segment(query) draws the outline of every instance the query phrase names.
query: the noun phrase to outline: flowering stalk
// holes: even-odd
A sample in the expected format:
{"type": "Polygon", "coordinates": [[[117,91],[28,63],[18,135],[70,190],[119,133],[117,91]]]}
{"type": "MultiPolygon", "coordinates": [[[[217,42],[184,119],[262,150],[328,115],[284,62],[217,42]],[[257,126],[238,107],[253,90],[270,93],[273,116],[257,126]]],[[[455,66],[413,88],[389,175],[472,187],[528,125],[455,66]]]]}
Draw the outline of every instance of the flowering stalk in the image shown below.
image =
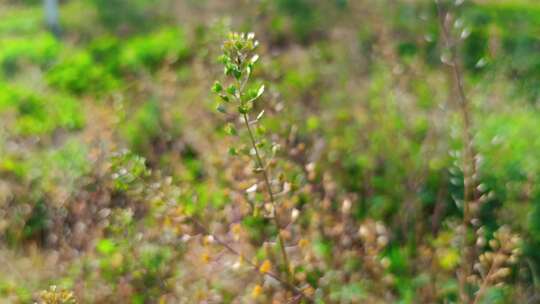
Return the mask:
{"type": "Polygon", "coordinates": [[[460,65],[458,61],[456,40],[452,38],[449,23],[450,19],[448,13],[443,7],[440,0],[436,0],[438,19],[443,41],[449,54],[448,58],[443,58],[443,62],[447,64],[450,68],[453,83],[457,93],[456,102],[458,106],[463,124],[463,130],[462,134],[463,142],[463,163],[462,167],[464,179],[463,214],[462,229],[462,241],[464,258],[462,259],[458,277],[460,289],[461,299],[464,303],[468,303],[470,298],[466,289],[467,279],[471,274],[474,261],[474,256],[473,247],[469,239],[470,229],[470,224],[474,217],[473,206],[477,200],[475,191],[476,185],[477,171],[475,157],[476,154],[473,146],[472,123],[468,100],[465,93],[463,75],[460,65]]]}
{"type": "MultiPolygon", "coordinates": [[[[232,79],[231,84],[225,88],[220,82],[216,81],[212,89],[219,97],[221,102],[216,109],[223,113],[227,113],[227,108],[231,105],[236,106],[236,111],[243,123],[249,137],[249,148],[246,153],[252,158],[255,164],[255,172],[262,175],[262,179],[266,189],[271,208],[271,217],[278,231],[277,236],[277,242],[281,256],[283,265],[282,266],[287,278],[287,284],[293,286],[293,275],[290,268],[290,263],[281,229],[278,211],[278,207],[272,187],[270,175],[267,164],[261,149],[264,145],[263,141],[258,140],[252,126],[257,124],[265,113],[261,111],[254,120],[250,120],[250,115],[253,111],[255,103],[258,101],[264,92],[264,85],[254,86],[250,86],[250,81],[254,66],[259,57],[254,51],[258,45],[253,33],[246,34],[242,33],[230,33],[227,40],[223,43],[223,54],[220,58],[225,68],[224,73],[232,79]]],[[[231,123],[227,127],[228,133],[232,135],[237,133],[235,128],[231,123]]],[[[236,148],[232,148],[228,151],[235,156],[238,153],[236,148]]],[[[275,153],[278,145],[273,145],[272,152],[275,153]]]]}

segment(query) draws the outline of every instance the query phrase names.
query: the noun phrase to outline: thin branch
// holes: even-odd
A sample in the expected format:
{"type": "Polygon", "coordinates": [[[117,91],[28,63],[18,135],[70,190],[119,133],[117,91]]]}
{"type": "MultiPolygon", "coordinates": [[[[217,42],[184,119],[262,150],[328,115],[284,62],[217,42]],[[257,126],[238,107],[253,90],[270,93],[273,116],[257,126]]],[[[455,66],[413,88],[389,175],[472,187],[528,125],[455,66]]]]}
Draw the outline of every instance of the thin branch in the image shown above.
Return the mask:
{"type": "Polygon", "coordinates": [[[288,256],[286,252],[285,244],[281,232],[277,209],[277,206],[271,185],[267,170],[266,165],[260,155],[260,153],[257,147],[255,139],[249,123],[249,119],[247,114],[243,114],[243,119],[249,134],[250,140],[256,156],[257,166],[259,166],[262,173],[267,190],[269,195],[273,210],[273,216],[274,222],[278,231],[278,241],[282,257],[284,263],[284,267],[289,281],[290,282],[292,278],[292,274],[290,270],[290,266],[288,256]]]}
{"type": "MultiPolygon", "coordinates": [[[[250,260],[244,257],[244,255],[237,250],[232,247],[226,242],[221,239],[214,234],[209,231],[203,224],[193,217],[189,219],[194,222],[204,233],[211,236],[215,241],[226,249],[233,254],[239,257],[241,260],[246,262],[255,272],[260,273],[258,265],[250,260]]],[[[290,283],[286,280],[282,278],[277,274],[270,272],[263,273],[279,282],[283,287],[292,292],[296,295],[308,301],[308,303],[314,303],[314,301],[311,297],[304,293],[301,289],[290,283]]]]}
{"type": "MultiPolygon", "coordinates": [[[[287,254],[284,240],[281,234],[280,224],[277,209],[277,205],[271,185],[269,176],[266,165],[257,146],[257,142],[254,135],[253,131],[252,131],[248,114],[244,113],[242,116],[243,120],[249,135],[251,145],[255,152],[256,165],[260,168],[267,190],[273,210],[273,219],[277,229],[278,229],[278,243],[288,281],[292,284],[293,277],[290,268],[289,259],[287,254]]],[[[249,79],[249,75],[241,81],[237,81],[237,85],[239,88],[238,92],[235,96],[239,104],[241,101],[241,97],[246,84],[249,79]]]]}

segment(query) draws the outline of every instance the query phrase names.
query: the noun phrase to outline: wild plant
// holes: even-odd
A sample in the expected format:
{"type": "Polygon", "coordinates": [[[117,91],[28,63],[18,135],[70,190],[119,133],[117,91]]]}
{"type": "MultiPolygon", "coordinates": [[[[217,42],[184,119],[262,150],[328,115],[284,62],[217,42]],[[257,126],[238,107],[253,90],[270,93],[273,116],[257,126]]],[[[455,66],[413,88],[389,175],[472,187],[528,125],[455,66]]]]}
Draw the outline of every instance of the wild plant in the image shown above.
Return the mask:
{"type": "Polygon", "coordinates": [[[460,6],[464,1],[449,1],[435,0],[440,31],[444,48],[441,58],[442,62],[448,66],[452,89],[449,97],[455,104],[461,119],[461,131],[462,149],[458,154],[461,158],[461,169],[463,176],[463,198],[456,201],[462,210],[462,221],[458,231],[461,237],[460,243],[462,255],[457,272],[457,277],[459,285],[459,295],[461,303],[479,303],[488,288],[500,282],[511,273],[508,264],[515,263],[519,255],[519,236],[511,234],[508,227],[502,227],[494,234],[495,238],[490,241],[491,250],[479,255],[479,252],[485,245],[484,229],[481,225],[479,214],[482,203],[487,201],[490,193],[485,193],[484,186],[480,182],[479,162],[481,158],[475,149],[473,116],[470,101],[466,94],[464,74],[459,57],[459,42],[467,37],[467,29],[461,29],[449,8],[453,5],[460,6]],[[453,31],[457,27],[461,32],[456,36],[453,31]]]}
{"type": "MultiPolygon", "coordinates": [[[[264,128],[260,123],[265,111],[261,110],[256,113],[265,90],[265,85],[254,82],[252,76],[260,55],[255,53],[258,43],[253,33],[230,33],[222,48],[223,52],[219,59],[224,66],[224,73],[227,78],[226,84],[216,81],[213,86],[212,90],[218,97],[220,102],[216,110],[233,118],[238,118],[248,138],[247,144],[229,148],[229,154],[234,155],[243,154],[250,157],[253,162],[253,173],[260,175],[260,181],[254,184],[245,191],[251,193],[258,192],[260,188],[265,190],[267,203],[254,206],[254,213],[263,213],[272,220],[277,230],[276,245],[281,259],[280,263],[274,261],[280,271],[281,275],[272,274],[272,263],[266,259],[259,267],[260,272],[271,276],[278,280],[283,286],[292,291],[298,300],[303,299],[311,303],[311,298],[306,291],[312,291],[309,287],[303,290],[295,286],[293,270],[287,250],[284,236],[286,232],[283,227],[284,222],[281,218],[280,207],[276,197],[276,188],[284,188],[279,179],[274,178],[271,171],[272,161],[279,149],[279,145],[264,138],[265,132],[264,128]],[[280,278],[282,274],[286,278],[280,278]]],[[[227,133],[234,136],[239,135],[240,132],[235,124],[229,123],[226,127],[227,133]]]]}
{"type": "Polygon", "coordinates": [[[74,296],[73,292],[67,290],[59,289],[55,286],[51,286],[48,290],[45,290],[40,293],[39,300],[36,304],[76,304],[77,302],[74,296]]]}

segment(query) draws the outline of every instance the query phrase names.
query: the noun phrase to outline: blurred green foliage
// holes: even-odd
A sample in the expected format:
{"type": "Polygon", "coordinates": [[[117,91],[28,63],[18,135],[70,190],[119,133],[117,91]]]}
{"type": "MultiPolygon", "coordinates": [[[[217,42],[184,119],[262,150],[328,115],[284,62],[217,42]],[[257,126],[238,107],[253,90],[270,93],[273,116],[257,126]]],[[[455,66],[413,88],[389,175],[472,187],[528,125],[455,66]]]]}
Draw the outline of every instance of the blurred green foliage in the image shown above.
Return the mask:
{"type": "Polygon", "coordinates": [[[91,92],[97,94],[110,91],[118,86],[118,81],[105,67],[101,66],[95,62],[90,54],[86,52],[81,52],[68,57],[63,61],[54,66],[48,73],[47,77],[48,81],[51,85],[70,93],[79,95],[85,93],[91,92]]]}
{"type": "Polygon", "coordinates": [[[76,100],[69,96],[55,95],[51,95],[44,97],[32,92],[25,88],[3,84],[0,87],[0,112],[7,112],[15,114],[12,129],[16,134],[27,135],[35,135],[49,134],[60,128],[70,131],[81,129],[84,125],[85,121],[81,106],[76,100]]]}
{"type": "Polygon", "coordinates": [[[137,0],[133,1],[127,0],[91,0],[91,2],[97,9],[99,19],[105,26],[114,30],[120,30],[124,27],[134,27],[138,29],[145,29],[156,25],[155,24],[157,14],[156,9],[160,5],[156,5],[154,1],[148,0],[137,0]]]}
{"type": "Polygon", "coordinates": [[[163,29],[145,36],[135,38],[128,42],[120,55],[121,65],[128,69],[135,70],[142,68],[147,68],[154,71],[159,65],[165,62],[174,63],[185,60],[189,55],[190,51],[187,43],[185,33],[181,30],[174,27],[169,29],[163,29]]]}
{"type": "Polygon", "coordinates": [[[53,63],[57,57],[61,47],[60,43],[50,34],[44,34],[46,33],[30,38],[12,37],[8,37],[0,40],[0,64],[3,76],[8,77],[16,72],[21,65],[29,63],[44,67],[53,63]]]}
{"type": "MultiPolygon", "coordinates": [[[[265,196],[247,191],[255,183],[248,158],[252,150],[242,146],[229,151],[232,142],[245,135],[235,131],[235,118],[213,114],[215,102],[208,92],[219,71],[217,56],[223,33],[231,29],[256,31],[261,40],[260,63],[247,96],[255,97],[264,83],[264,102],[250,105],[255,114],[265,109],[264,120],[256,130],[279,144],[274,151],[263,141],[259,144],[277,157],[268,166],[284,172],[275,179],[291,188],[278,194],[283,205],[297,213],[288,237],[297,282],[316,289],[314,296],[328,303],[415,303],[456,302],[459,290],[454,274],[462,256],[455,245],[456,225],[462,214],[459,200],[463,195],[460,124],[441,54],[441,41],[434,3],[426,1],[320,1],[312,0],[230,1],[69,0],[60,2],[64,36],[57,40],[44,28],[41,1],[0,3],[0,258],[6,258],[13,269],[0,274],[0,296],[10,304],[36,301],[36,291],[54,283],[73,290],[81,303],[143,303],[256,302],[285,301],[279,288],[254,276],[247,266],[223,253],[190,219],[199,220],[259,262],[274,255],[268,242],[278,231],[264,215],[265,196]],[[376,231],[375,246],[358,234],[362,228],[376,231]],[[252,284],[263,285],[263,296],[251,298],[252,284]]],[[[540,92],[540,6],[534,1],[468,1],[453,9],[459,21],[452,25],[453,35],[462,36],[458,54],[465,70],[466,90],[471,103],[481,191],[487,195],[479,216],[488,238],[504,223],[523,237],[524,258],[512,267],[512,274],[503,287],[489,288],[483,303],[523,302],[537,296],[540,265],[540,162],[540,114],[538,107],[540,92]]]]}

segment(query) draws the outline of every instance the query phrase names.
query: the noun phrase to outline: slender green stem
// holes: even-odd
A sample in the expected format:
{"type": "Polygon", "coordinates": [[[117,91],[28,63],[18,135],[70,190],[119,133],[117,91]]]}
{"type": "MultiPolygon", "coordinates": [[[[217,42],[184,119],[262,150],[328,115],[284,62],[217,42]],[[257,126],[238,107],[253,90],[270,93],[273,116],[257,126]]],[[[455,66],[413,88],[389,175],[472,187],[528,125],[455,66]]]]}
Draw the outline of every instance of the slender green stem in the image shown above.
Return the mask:
{"type": "Polygon", "coordinates": [[[256,165],[259,167],[262,173],[267,190],[274,213],[273,216],[274,222],[278,231],[278,243],[281,253],[285,270],[290,284],[292,278],[292,273],[291,273],[289,261],[285,246],[285,243],[281,233],[281,230],[277,210],[277,206],[271,185],[266,165],[258,150],[257,143],[250,125],[248,115],[244,113],[243,115],[243,119],[248,132],[250,138],[251,144],[255,152],[256,165]]]}
{"type": "MultiPolygon", "coordinates": [[[[261,87],[257,93],[257,96],[244,102],[243,97],[246,97],[244,90],[250,78],[252,65],[256,61],[256,57],[252,53],[258,42],[253,41],[253,34],[244,35],[232,34],[232,40],[224,44],[224,50],[226,74],[232,74],[235,80],[232,93],[228,88],[227,93],[233,98],[237,105],[249,135],[251,145],[255,155],[253,158],[257,167],[256,171],[262,173],[268,195],[273,211],[273,220],[278,231],[277,240],[278,245],[282,258],[284,271],[287,276],[287,283],[293,286],[294,278],[292,273],[280,224],[278,209],[274,193],[272,189],[271,181],[266,163],[259,150],[258,143],[251,126],[248,113],[252,102],[262,94],[261,87]]],[[[219,91],[223,90],[221,86],[217,90],[219,91]]]]}
{"type": "MultiPolygon", "coordinates": [[[[278,244],[283,261],[285,270],[289,283],[292,283],[293,277],[290,269],[290,265],[288,255],[286,251],[285,242],[281,233],[280,223],[277,209],[277,205],[271,185],[269,176],[266,165],[257,146],[257,142],[249,121],[249,117],[247,113],[243,113],[242,116],[243,120],[249,135],[251,145],[255,152],[255,158],[256,164],[260,169],[262,173],[264,181],[274,213],[273,218],[276,227],[278,231],[278,244]]],[[[242,101],[242,95],[246,84],[249,79],[249,75],[242,80],[237,80],[236,83],[238,88],[238,92],[235,96],[239,105],[242,101]]]]}

